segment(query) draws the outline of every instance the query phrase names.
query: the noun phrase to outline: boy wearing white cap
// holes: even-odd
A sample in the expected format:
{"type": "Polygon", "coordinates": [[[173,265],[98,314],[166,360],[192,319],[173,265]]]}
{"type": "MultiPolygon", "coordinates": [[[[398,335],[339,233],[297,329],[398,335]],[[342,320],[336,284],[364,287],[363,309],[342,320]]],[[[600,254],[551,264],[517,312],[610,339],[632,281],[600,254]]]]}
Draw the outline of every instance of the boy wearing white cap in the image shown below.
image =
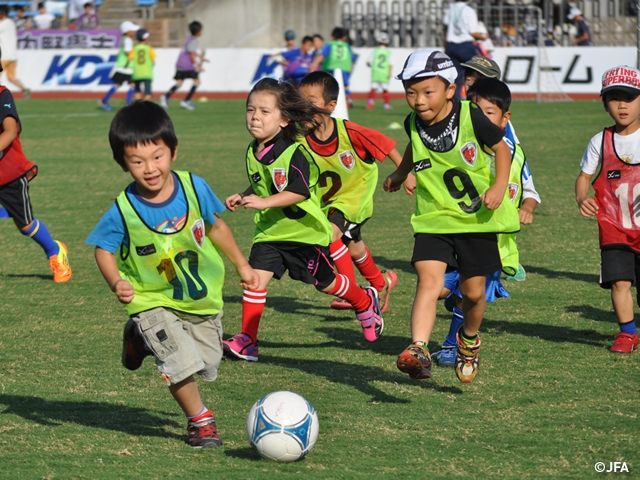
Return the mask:
{"type": "Polygon", "coordinates": [[[631,292],[631,286],[640,273],[640,215],[637,208],[640,184],[640,70],[622,65],[604,72],[601,93],[605,109],[616,124],[606,128],[591,139],[582,157],[581,170],[575,185],[576,198],[581,214],[585,217],[596,215],[598,221],[601,256],[600,287],[611,290],[611,299],[620,330],[615,336],[610,352],[621,353],[630,353],[638,348],[639,338],[634,319],[634,304],[631,292]],[[597,176],[593,183],[595,198],[588,197],[591,179],[598,170],[597,176]]]}
{"type": "Polygon", "coordinates": [[[572,45],[577,46],[591,46],[592,44],[590,29],[589,25],[583,15],[580,9],[573,7],[570,11],[567,17],[568,20],[573,21],[576,25],[577,33],[572,42],[572,45]]]}
{"type": "Polygon", "coordinates": [[[437,50],[423,49],[412,53],[405,63],[402,71],[396,78],[403,81],[407,102],[413,111],[405,121],[405,128],[410,139],[401,164],[384,182],[385,191],[397,191],[413,169],[416,177],[416,207],[411,219],[415,240],[411,262],[419,277],[411,318],[412,343],[398,356],[397,367],[412,378],[429,378],[431,374],[431,361],[428,344],[436,316],[436,305],[444,284],[444,275],[447,270],[457,269],[460,274],[460,285],[464,322],[457,335],[456,375],[464,383],[470,383],[478,373],[480,341],[478,334],[485,308],[485,276],[502,267],[497,241],[497,233],[513,233],[519,231],[518,213],[514,204],[509,201],[507,188],[511,159],[510,147],[502,140],[504,132],[490,121],[474,103],[454,100],[457,72],[453,62],[447,55],[437,50]],[[487,152],[495,153],[495,176],[490,169],[490,156],[487,152]]]}
{"type": "Polygon", "coordinates": [[[133,85],[131,85],[131,76],[133,72],[132,62],[129,58],[130,53],[132,52],[134,47],[133,38],[135,34],[140,28],[139,26],[130,21],[126,21],[121,24],[120,28],[122,35],[120,50],[117,57],[114,72],[111,79],[115,84],[98,103],[106,111],[111,111],[112,107],[108,104],[112,95],[116,92],[119,87],[125,83],[129,84],[130,87],[127,93],[126,102],[128,104],[132,102],[134,91],[133,85]]]}
{"type": "Polygon", "coordinates": [[[367,64],[371,69],[371,89],[368,96],[368,101],[365,108],[368,110],[372,109],[375,103],[375,99],[376,91],[381,90],[384,103],[384,109],[389,110],[392,108],[390,104],[389,82],[392,72],[392,67],[390,59],[391,54],[388,46],[390,41],[389,36],[386,32],[380,32],[375,35],[377,46],[373,51],[372,56],[367,64]]]}

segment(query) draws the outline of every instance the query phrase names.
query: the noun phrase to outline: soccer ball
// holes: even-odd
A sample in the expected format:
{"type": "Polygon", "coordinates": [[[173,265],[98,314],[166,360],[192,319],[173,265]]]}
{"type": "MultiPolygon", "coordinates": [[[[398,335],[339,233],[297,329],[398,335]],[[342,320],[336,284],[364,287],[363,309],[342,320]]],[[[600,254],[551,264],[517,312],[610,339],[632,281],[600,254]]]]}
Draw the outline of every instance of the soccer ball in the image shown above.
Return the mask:
{"type": "Polygon", "coordinates": [[[263,458],[280,462],[293,462],[306,456],[316,443],[319,431],[319,424],[316,412],[309,402],[301,396],[291,391],[277,391],[268,394],[259,399],[251,408],[247,418],[246,427],[248,440],[255,451],[263,458]]]}

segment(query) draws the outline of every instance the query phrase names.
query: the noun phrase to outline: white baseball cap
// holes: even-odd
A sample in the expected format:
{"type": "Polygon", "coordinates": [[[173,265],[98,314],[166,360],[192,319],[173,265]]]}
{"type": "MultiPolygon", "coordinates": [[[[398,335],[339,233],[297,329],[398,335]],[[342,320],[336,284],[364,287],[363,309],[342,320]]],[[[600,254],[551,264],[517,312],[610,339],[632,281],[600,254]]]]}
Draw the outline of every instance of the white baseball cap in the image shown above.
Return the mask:
{"type": "Polygon", "coordinates": [[[120,26],[121,34],[125,34],[131,31],[138,31],[141,27],[137,25],[130,21],[124,21],[120,26]]]}
{"type": "Polygon", "coordinates": [[[640,95],[640,70],[626,65],[618,65],[620,66],[607,70],[602,77],[602,86],[600,94],[601,96],[609,91],[615,90],[624,91],[632,95],[640,95]]]}
{"type": "Polygon", "coordinates": [[[382,44],[387,45],[391,42],[390,41],[389,35],[385,32],[380,32],[375,35],[375,40],[376,42],[382,44]]]}
{"type": "Polygon", "coordinates": [[[407,58],[401,72],[395,78],[399,80],[406,80],[439,76],[451,84],[455,83],[458,74],[454,64],[450,57],[441,51],[433,49],[422,49],[414,52],[407,58]]]}
{"type": "Polygon", "coordinates": [[[572,7],[569,12],[568,16],[567,17],[568,20],[572,20],[576,17],[579,16],[583,15],[582,14],[581,10],[575,7],[572,7]]]}

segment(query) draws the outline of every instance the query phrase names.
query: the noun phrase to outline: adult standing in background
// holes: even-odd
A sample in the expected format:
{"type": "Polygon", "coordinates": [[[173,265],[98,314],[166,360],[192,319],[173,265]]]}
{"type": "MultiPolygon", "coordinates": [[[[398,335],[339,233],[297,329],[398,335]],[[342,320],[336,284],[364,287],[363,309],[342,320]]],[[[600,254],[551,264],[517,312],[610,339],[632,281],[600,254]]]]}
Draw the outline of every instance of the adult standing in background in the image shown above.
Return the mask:
{"type": "Polygon", "coordinates": [[[20,88],[25,98],[29,98],[31,92],[25,86],[16,76],[18,50],[17,45],[17,32],[15,22],[8,17],[8,7],[5,5],[0,5],[0,37],[1,65],[7,76],[8,81],[20,88]]]}
{"type": "Polygon", "coordinates": [[[577,33],[571,45],[578,46],[591,46],[592,44],[590,28],[582,13],[580,9],[572,7],[567,17],[569,21],[573,21],[576,25],[577,33]]]}
{"type": "Polygon", "coordinates": [[[87,3],[91,3],[92,9],[92,13],[95,14],[94,1],[89,2],[86,0],[70,0],[69,3],[68,12],[69,26],[73,25],[79,17],[85,13],[85,9],[84,5],[87,3]]]}
{"type": "Polygon", "coordinates": [[[445,14],[444,18],[445,32],[445,52],[453,61],[458,74],[456,81],[456,90],[455,99],[462,99],[463,70],[461,63],[469,61],[473,56],[479,54],[475,44],[476,40],[485,40],[489,38],[489,34],[483,34],[479,33],[478,19],[475,10],[471,7],[463,0],[457,0],[448,10],[445,14]]]}

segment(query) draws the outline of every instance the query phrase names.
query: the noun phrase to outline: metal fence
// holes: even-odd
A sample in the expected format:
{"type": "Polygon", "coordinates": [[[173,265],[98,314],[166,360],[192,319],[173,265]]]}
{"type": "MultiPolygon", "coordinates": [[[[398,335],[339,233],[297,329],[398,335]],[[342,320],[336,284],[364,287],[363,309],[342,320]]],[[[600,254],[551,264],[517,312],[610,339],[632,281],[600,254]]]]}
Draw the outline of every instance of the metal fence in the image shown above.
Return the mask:
{"type": "MultiPolygon", "coordinates": [[[[496,46],[519,46],[536,44],[540,35],[548,45],[570,45],[571,25],[566,18],[572,5],[580,8],[591,27],[593,44],[602,46],[623,45],[636,45],[637,15],[638,0],[574,0],[570,3],[566,0],[481,0],[474,5],[478,12],[478,18],[483,21],[496,46]],[[538,23],[538,11],[543,21],[538,23]]],[[[436,47],[444,44],[443,15],[452,2],[448,0],[368,0],[343,0],[341,4],[341,15],[342,25],[349,30],[354,46],[373,46],[375,32],[386,32],[390,35],[392,47],[436,47]]]]}

